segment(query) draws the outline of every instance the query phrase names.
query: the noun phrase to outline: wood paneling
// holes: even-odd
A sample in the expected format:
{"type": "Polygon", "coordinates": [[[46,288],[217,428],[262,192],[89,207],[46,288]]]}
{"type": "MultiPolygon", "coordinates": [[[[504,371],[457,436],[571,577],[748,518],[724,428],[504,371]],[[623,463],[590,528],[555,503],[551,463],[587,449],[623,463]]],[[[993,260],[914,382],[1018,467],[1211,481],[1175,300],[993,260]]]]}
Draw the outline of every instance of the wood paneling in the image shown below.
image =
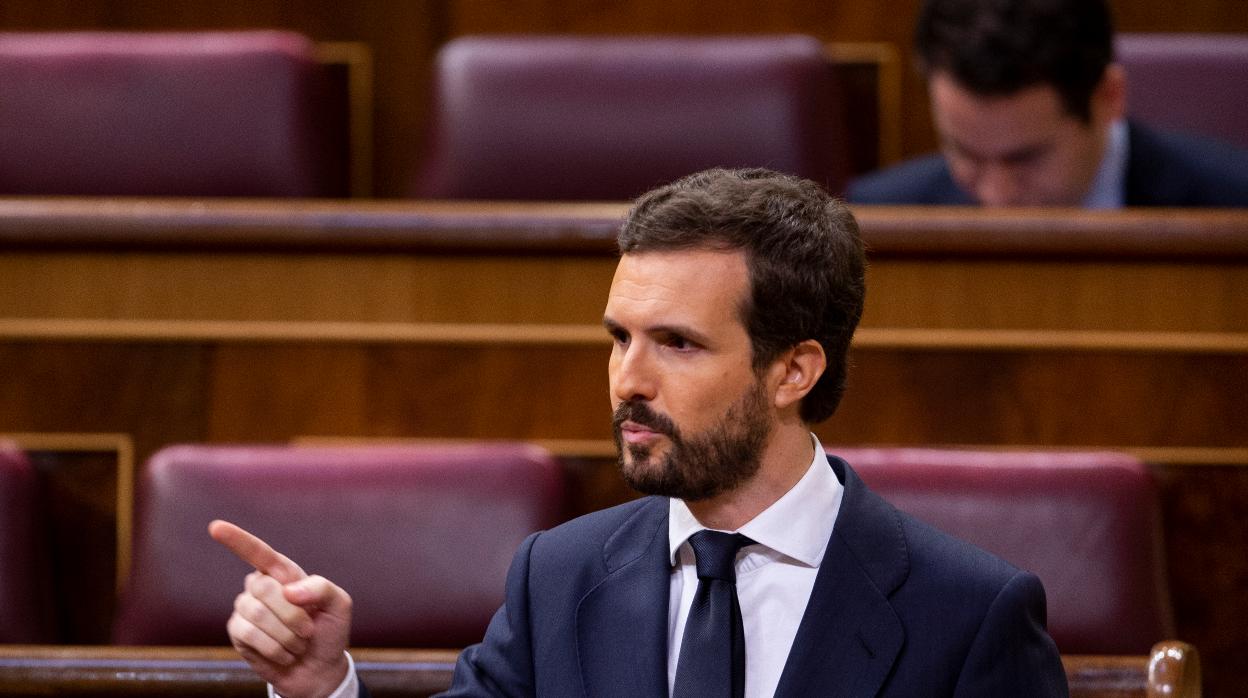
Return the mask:
{"type": "MultiPolygon", "coordinates": [[[[609,440],[605,339],[598,322],[614,264],[611,237],[623,207],[493,204],[0,200],[0,432],[115,432],[130,435],[139,461],[164,444],[186,441],[283,441],[311,435],[366,438],[484,438],[609,440]]],[[[859,209],[871,259],[867,314],[854,346],[849,391],[840,412],[818,430],[825,443],[1084,446],[1206,453],[1248,448],[1244,415],[1248,378],[1248,218],[1239,212],[1157,211],[1093,215],[1063,211],[994,213],[981,210],[859,209]]],[[[1221,695],[1236,695],[1231,654],[1243,644],[1248,610],[1225,599],[1245,577],[1238,560],[1226,554],[1242,531],[1229,520],[1248,503],[1245,464],[1214,466],[1195,462],[1163,471],[1174,538],[1170,553],[1181,630],[1211,651],[1208,673],[1221,695]]],[[[582,457],[569,465],[579,506],[590,509],[625,497],[612,467],[582,457]]]]}
{"type": "MultiPolygon", "coordinates": [[[[283,441],[300,434],[536,439],[609,437],[605,368],[609,346],[592,325],[579,329],[578,338],[515,342],[504,333],[495,340],[421,332],[377,342],[364,325],[360,339],[352,341],[345,325],[331,342],[312,325],[304,335],[274,342],[221,334],[186,323],[154,323],[142,338],[106,338],[110,323],[88,323],[81,336],[6,338],[0,320],[0,373],[9,377],[0,405],[0,423],[19,431],[114,431],[132,434],[141,460],[159,445],[181,441],[283,441]]],[[[1248,388],[1248,342],[1238,336],[1184,346],[1182,334],[1158,345],[1131,334],[1101,336],[1093,344],[1000,347],[995,333],[977,343],[977,333],[936,331],[900,346],[865,329],[854,347],[849,391],[839,413],[817,430],[831,442],[933,444],[1036,444],[1077,446],[1248,447],[1248,434],[1241,419],[1248,388]]]]}
{"type": "MultiPolygon", "coordinates": [[[[10,378],[0,406],[0,426],[21,431],[117,431],[131,434],[141,458],[160,445],[181,440],[283,440],[300,433],[531,438],[605,438],[605,334],[597,327],[614,266],[613,233],[624,208],[618,205],[494,204],[407,202],[228,202],[12,199],[0,202],[0,363],[10,378]]],[[[1013,443],[1120,446],[1237,446],[1248,433],[1229,416],[1242,412],[1248,377],[1248,215],[1232,211],[1137,211],[1092,215],[1069,211],[984,212],[970,209],[864,208],[857,211],[870,252],[868,305],[855,348],[850,392],[840,415],[825,428],[835,441],[893,443],[1013,443]]]]}
{"type": "Polygon", "coordinates": [[[228,255],[143,253],[114,255],[36,253],[4,255],[0,262],[0,314],[7,317],[48,318],[144,318],[159,319],[408,322],[554,322],[567,321],[592,322],[600,316],[615,263],[607,254],[593,260],[541,256],[519,259],[464,255],[425,257],[358,255],[307,255],[296,257],[241,253],[228,255]]]}
{"type": "MultiPolygon", "coordinates": [[[[597,324],[614,267],[613,235],[625,208],[621,205],[495,204],[408,202],[231,202],[9,199],[0,202],[0,318],[60,318],[597,324]]],[[[977,210],[861,207],[857,211],[871,261],[864,327],[898,327],[1241,332],[1248,330],[1248,215],[1235,211],[1135,211],[1093,215],[1075,211],[986,212],[977,210]]]]}
{"type": "Polygon", "coordinates": [[[1239,553],[1248,537],[1248,520],[1242,514],[1248,510],[1248,468],[1217,466],[1175,466],[1154,469],[1161,491],[1172,597],[1179,636],[1198,646],[1204,658],[1206,696],[1245,696],[1245,647],[1248,643],[1248,596],[1243,592],[1248,586],[1248,558],[1239,553]]]}
{"type": "Polygon", "coordinates": [[[129,434],[140,457],[160,446],[174,441],[201,440],[207,405],[203,393],[208,365],[201,347],[143,343],[81,342],[58,344],[2,341],[0,347],[0,375],[4,376],[4,389],[0,394],[0,430],[26,432],[115,432],[129,434]]]}
{"type": "Polygon", "coordinates": [[[1248,33],[1248,18],[1241,0],[1203,0],[1182,6],[1160,0],[1109,0],[1114,16],[1117,29],[1124,32],[1198,32],[1248,33]]]}

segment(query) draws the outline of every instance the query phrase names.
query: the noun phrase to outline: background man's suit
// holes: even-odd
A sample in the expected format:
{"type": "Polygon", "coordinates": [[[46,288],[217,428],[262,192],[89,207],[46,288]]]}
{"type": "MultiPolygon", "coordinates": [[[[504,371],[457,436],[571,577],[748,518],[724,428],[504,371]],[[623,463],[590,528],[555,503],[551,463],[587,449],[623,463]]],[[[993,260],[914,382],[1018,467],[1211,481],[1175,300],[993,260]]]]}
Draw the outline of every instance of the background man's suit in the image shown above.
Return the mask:
{"type": "MultiPolygon", "coordinates": [[[[1128,122],[1128,159],[1124,201],[1127,206],[1236,207],[1248,206],[1248,153],[1231,145],[1196,136],[1152,130],[1133,122],[1128,122]]],[[[846,197],[851,203],[880,204],[974,205],[972,198],[955,183],[942,155],[930,155],[905,162],[854,180],[847,189],[846,197]]]]}
{"type": "MultiPolygon", "coordinates": [[[[1045,599],[1039,580],[982,551],[939,532],[902,513],[871,492],[842,460],[830,457],[831,466],[845,486],[842,507],[776,695],[782,696],[1064,696],[1068,693],[1059,654],[1044,629],[1045,599]]],[[[492,621],[484,641],[461,654],[449,696],[658,697],[667,696],[667,629],[670,568],[667,532],[668,501],[664,498],[649,497],[582,517],[526,540],[517,553],[508,577],[505,604],[492,621]]]]}

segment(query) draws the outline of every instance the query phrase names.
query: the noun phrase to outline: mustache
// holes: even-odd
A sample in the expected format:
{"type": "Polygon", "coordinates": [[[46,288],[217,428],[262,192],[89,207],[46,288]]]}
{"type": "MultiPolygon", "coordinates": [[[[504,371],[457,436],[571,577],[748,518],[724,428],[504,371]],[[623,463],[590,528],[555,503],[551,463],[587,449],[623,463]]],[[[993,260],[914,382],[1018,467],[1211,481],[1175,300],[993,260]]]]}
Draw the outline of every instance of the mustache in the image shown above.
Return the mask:
{"type": "Polygon", "coordinates": [[[613,428],[617,433],[624,421],[630,421],[659,433],[671,436],[676,432],[675,425],[670,418],[656,411],[643,401],[632,400],[623,402],[615,409],[612,422],[613,428]]]}

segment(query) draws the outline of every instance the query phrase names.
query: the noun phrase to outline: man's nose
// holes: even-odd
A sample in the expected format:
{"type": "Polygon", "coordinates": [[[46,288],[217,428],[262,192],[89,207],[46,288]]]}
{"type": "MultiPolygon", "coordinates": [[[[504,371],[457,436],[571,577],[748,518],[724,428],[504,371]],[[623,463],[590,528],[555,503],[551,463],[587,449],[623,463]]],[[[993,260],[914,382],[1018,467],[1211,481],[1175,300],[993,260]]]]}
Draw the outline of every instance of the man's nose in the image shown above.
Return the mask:
{"type": "Polygon", "coordinates": [[[653,400],[657,391],[657,380],[651,365],[651,358],[645,350],[634,343],[627,347],[617,347],[612,358],[610,374],[611,387],[615,398],[620,401],[639,400],[653,400]]]}
{"type": "Polygon", "coordinates": [[[996,207],[1016,205],[1020,204],[1023,193],[1018,175],[1010,166],[996,163],[988,163],[980,166],[975,182],[975,195],[980,204],[987,207],[996,207]]]}

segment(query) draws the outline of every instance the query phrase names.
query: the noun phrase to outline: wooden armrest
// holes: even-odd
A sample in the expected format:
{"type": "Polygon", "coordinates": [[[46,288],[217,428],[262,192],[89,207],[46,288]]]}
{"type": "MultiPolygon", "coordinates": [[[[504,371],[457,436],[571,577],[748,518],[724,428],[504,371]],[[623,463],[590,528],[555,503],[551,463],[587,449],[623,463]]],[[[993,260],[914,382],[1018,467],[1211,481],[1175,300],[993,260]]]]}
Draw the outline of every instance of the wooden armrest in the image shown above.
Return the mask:
{"type": "Polygon", "coordinates": [[[1202,675],[1199,654],[1194,646],[1180,641],[1162,641],[1153,646],[1149,657],[1148,698],[1201,698],[1202,675]]]}
{"type": "Polygon", "coordinates": [[[1199,654],[1193,646],[1180,641],[1164,641],[1155,644],[1148,656],[1067,655],[1063,657],[1069,685],[1071,698],[1201,698],[1201,676],[1199,654]]]}

